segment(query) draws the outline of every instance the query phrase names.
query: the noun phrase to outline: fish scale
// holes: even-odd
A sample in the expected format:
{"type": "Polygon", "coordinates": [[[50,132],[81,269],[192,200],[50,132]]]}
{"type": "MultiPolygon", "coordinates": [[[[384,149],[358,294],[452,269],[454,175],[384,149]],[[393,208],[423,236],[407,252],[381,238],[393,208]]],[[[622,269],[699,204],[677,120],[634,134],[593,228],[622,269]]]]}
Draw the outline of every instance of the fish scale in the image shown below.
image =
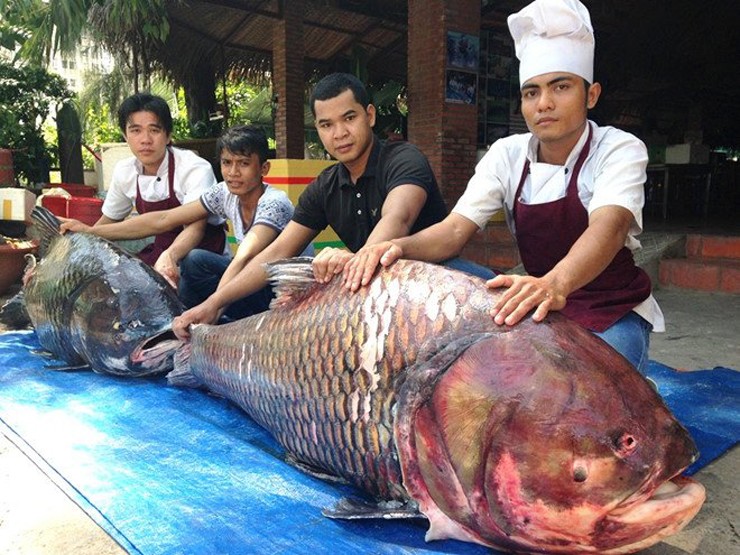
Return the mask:
{"type": "MultiPolygon", "coordinates": [[[[398,275],[355,295],[345,296],[339,304],[331,299],[333,292],[324,288],[307,303],[299,303],[288,311],[278,307],[262,315],[218,327],[197,326],[194,331],[190,364],[200,378],[214,391],[237,401],[255,420],[272,431],[279,442],[300,461],[332,473],[379,496],[405,500],[407,496],[401,487],[401,473],[393,438],[393,413],[395,381],[400,371],[414,364],[421,345],[433,334],[454,333],[459,325],[442,310],[419,309],[417,305],[399,303],[398,275]],[[250,345],[251,373],[245,371],[239,346],[250,345]],[[334,311],[324,310],[328,303],[334,304],[334,311]]],[[[465,304],[464,291],[479,291],[461,286],[459,274],[435,286],[445,294],[432,294],[433,302],[439,302],[448,295],[457,295],[459,306],[465,304]]],[[[409,264],[403,277],[410,289],[417,287],[416,296],[428,297],[432,292],[419,286],[414,275],[423,268],[409,264]]],[[[478,306],[491,303],[478,298],[478,306]]]]}
{"type": "Polygon", "coordinates": [[[297,258],[269,265],[277,296],[269,312],[220,326],[194,325],[190,341],[182,346],[168,379],[174,384],[200,384],[234,402],[270,432],[299,466],[316,475],[342,478],[376,499],[378,506],[345,501],[324,514],[337,518],[401,518],[423,514],[430,522],[427,539],[457,538],[520,553],[600,553],[613,555],[637,552],[684,527],[705,500],[702,486],[678,474],[697,458],[694,443],[646,380],[623,357],[587,330],[555,313],[539,324],[528,317],[514,327],[496,325],[489,314],[499,294],[488,290],[481,279],[426,263],[401,260],[378,271],[369,285],[350,294],[337,276],[328,284],[315,283],[310,263],[297,258]],[[618,438],[630,440],[627,450],[618,438]]]}

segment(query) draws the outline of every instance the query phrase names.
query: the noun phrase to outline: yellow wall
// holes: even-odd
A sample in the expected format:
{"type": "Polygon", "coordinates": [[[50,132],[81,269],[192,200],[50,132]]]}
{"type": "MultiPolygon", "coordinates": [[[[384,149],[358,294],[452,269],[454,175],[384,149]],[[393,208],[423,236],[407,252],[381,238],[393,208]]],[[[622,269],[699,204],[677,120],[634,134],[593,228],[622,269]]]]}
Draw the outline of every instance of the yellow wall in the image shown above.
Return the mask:
{"type": "MultiPolygon", "coordinates": [[[[271,167],[269,172],[264,178],[265,182],[286,192],[295,206],[298,198],[305,188],[323,169],[332,165],[337,162],[330,160],[286,159],[270,159],[271,167]]],[[[342,247],[343,243],[339,239],[333,229],[329,227],[320,233],[313,242],[314,247],[317,252],[325,247],[342,247]]],[[[237,246],[229,225],[228,239],[232,253],[236,252],[237,246]]]]}

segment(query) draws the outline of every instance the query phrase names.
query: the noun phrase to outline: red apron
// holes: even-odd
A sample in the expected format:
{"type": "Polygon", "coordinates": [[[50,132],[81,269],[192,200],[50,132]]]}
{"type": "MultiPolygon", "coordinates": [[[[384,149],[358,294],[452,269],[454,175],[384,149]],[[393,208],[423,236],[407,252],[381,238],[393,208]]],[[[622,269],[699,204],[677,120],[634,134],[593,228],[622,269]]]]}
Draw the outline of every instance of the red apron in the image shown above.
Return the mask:
{"type": "MultiPolygon", "coordinates": [[[[529,171],[529,159],[526,160],[514,201],[513,214],[519,251],[524,267],[529,274],[536,277],[543,276],[565,257],[573,245],[588,227],[588,214],[578,196],[577,185],[578,176],[589,152],[592,130],[589,124],[588,138],[574,166],[565,197],[548,203],[529,205],[520,202],[521,191],[529,171]]],[[[597,332],[603,332],[649,296],[651,292],[651,283],[647,274],[635,264],[631,251],[626,247],[622,247],[605,270],[592,281],[568,296],[566,306],[560,311],[584,327],[597,332]]]]}
{"type": "MultiPolygon", "coordinates": [[[[168,184],[169,194],[168,198],[160,201],[148,202],[143,200],[141,195],[137,176],[137,191],[135,203],[136,210],[140,214],[155,211],[165,210],[177,207],[181,205],[175,193],[174,186],[175,161],[172,151],[168,147],[168,184]]],[[[148,245],[138,253],[139,258],[152,267],[159,257],[174,241],[184,227],[180,226],[172,230],[156,235],[154,242],[148,245]]],[[[207,224],[203,238],[197,247],[220,254],[224,252],[225,242],[225,233],[224,226],[207,224]]]]}

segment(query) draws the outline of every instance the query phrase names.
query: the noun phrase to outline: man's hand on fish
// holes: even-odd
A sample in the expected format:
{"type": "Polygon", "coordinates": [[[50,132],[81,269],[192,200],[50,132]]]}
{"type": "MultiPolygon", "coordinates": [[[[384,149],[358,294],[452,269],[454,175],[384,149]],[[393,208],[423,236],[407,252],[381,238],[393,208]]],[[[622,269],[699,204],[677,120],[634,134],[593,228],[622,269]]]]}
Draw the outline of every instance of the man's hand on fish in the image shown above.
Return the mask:
{"type": "Polygon", "coordinates": [[[81,232],[92,233],[91,229],[92,227],[78,220],[74,219],[66,218],[57,216],[57,218],[61,223],[60,228],[60,232],[63,234],[68,231],[81,232]]]}
{"type": "Polygon", "coordinates": [[[504,287],[508,288],[501,296],[491,311],[492,316],[497,324],[515,325],[533,309],[537,308],[532,317],[535,321],[542,321],[549,311],[563,309],[566,303],[566,296],[559,292],[545,279],[531,276],[507,275],[502,274],[486,282],[486,286],[490,289],[504,287]]]}
{"type": "Polygon", "coordinates": [[[177,289],[179,280],[179,269],[169,250],[164,250],[153,267],[155,271],[156,271],[165,278],[165,279],[173,288],[177,289]]]}
{"type": "Polygon", "coordinates": [[[384,242],[366,246],[360,249],[347,264],[344,271],[344,283],[346,288],[354,292],[369,283],[376,271],[378,264],[387,267],[401,257],[403,253],[402,249],[391,241],[382,241],[384,242]]]}
{"type": "Polygon", "coordinates": [[[312,267],[315,279],[320,283],[328,283],[336,275],[341,273],[348,261],[352,258],[353,254],[347,250],[336,248],[323,248],[313,260],[312,267]]]}
{"type": "Polygon", "coordinates": [[[172,330],[179,339],[186,340],[190,338],[190,325],[198,323],[212,324],[217,321],[221,313],[221,309],[212,305],[208,300],[192,308],[187,310],[180,315],[174,318],[172,324],[172,330]]]}

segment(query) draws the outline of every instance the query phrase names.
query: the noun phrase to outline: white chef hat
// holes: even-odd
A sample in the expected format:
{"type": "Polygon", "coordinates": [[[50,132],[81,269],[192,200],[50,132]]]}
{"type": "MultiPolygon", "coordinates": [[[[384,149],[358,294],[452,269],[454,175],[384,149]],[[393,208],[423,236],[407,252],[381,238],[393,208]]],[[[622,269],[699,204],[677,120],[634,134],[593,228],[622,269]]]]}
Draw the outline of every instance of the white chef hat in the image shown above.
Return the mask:
{"type": "Polygon", "coordinates": [[[517,12],[509,16],[507,21],[515,46],[516,55],[520,62],[519,76],[521,84],[538,75],[553,72],[566,72],[577,74],[593,84],[593,74],[595,39],[589,13],[585,6],[577,0],[536,0],[517,12]]]}

